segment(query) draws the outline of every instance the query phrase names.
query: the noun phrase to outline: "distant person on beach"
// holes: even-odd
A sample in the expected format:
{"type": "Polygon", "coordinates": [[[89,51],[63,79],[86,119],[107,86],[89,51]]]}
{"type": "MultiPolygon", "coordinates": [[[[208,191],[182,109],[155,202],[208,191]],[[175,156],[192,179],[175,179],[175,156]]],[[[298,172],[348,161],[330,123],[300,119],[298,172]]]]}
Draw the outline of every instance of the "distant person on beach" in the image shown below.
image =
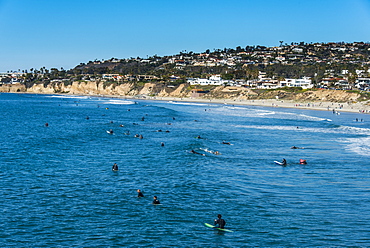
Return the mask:
{"type": "Polygon", "coordinates": [[[113,172],[114,171],[118,171],[118,166],[115,162],[113,166],[112,167],[113,172]]]}
{"type": "Polygon", "coordinates": [[[137,190],[138,196],[136,197],[144,197],[144,196],[140,189],[137,190]]]}
{"type": "Polygon", "coordinates": [[[158,201],[157,196],[153,196],[153,204],[157,205],[160,204],[159,199],[158,201]]]}
{"type": "Polygon", "coordinates": [[[225,224],[226,226],[226,222],[223,218],[222,220],[222,215],[220,214],[218,214],[218,218],[214,220],[214,225],[218,227],[216,228],[219,228],[224,229],[225,224]]]}

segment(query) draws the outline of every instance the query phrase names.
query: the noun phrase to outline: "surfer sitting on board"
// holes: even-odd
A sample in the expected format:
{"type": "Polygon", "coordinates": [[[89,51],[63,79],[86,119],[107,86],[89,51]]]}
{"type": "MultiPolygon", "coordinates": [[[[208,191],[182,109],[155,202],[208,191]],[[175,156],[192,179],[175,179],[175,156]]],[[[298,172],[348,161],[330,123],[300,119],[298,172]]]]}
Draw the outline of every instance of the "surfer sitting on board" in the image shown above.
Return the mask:
{"type": "Polygon", "coordinates": [[[153,197],[154,201],[153,199],[153,204],[160,204],[159,199],[158,201],[157,196],[155,196],[153,197]]]}
{"type": "Polygon", "coordinates": [[[144,197],[144,196],[140,189],[137,190],[138,196],[136,197],[144,197]]]}
{"type": "Polygon", "coordinates": [[[112,168],[113,171],[118,171],[118,166],[115,162],[112,168]]]}
{"type": "Polygon", "coordinates": [[[225,229],[224,228],[224,227],[226,224],[225,220],[223,218],[222,220],[222,215],[220,214],[218,214],[218,219],[215,219],[214,224],[214,225],[218,225],[217,228],[225,229]]]}

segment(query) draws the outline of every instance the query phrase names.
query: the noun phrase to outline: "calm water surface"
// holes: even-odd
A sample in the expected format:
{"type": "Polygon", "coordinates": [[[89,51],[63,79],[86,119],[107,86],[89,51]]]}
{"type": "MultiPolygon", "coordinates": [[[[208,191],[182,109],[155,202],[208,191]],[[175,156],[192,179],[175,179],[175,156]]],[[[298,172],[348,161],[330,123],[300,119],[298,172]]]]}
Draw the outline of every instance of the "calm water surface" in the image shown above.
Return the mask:
{"type": "Polygon", "coordinates": [[[235,247],[252,246],[275,247],[320,246],[324,247],[343,246],[370,246],[370,115],[351,113],[334,115],[329,111],[319,111],[210,104],[124,100],[104,98],[11,94],[0,94],[1,120],[0,189],[0,243],[1,247],[218,247],[235,247]],[[211,223],[220,212],[233,233],[221,233],[205,227],[203,223],[211,223]],[[157,206],[150,204],[155,194],[162,204],[157,206]],[[272,161],[288,160],[288,166],[282,167],[272,161]],[[136,189],[141,189],[146,197],[137,199],[136,189]],[[110,170],[114,162],[120,167],[118,173],[110,170]],[[308,165],[298,165],[301,158],[307,160],[308,165]],[[144,139],[134,138],[135,134],[143,135],[144,139]],[[222,155],[214,155],[209,151],[219,151],[222,155]],[[191,154],[192,149],[205,155],[191,154]],[[292,145],[306,149],[289,149],[292,145]],[[232,145],[221,144],[225,140],[232,145]],[[107,133],[112,128],[114,135],[107,133]]]}

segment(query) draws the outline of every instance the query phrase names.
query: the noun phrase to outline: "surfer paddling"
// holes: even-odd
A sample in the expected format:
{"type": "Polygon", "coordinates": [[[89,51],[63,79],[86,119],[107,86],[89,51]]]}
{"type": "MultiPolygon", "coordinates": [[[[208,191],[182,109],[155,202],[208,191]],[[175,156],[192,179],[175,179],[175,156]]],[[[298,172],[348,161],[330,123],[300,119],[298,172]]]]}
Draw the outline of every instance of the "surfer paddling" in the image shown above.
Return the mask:
{"type": "Polygon", "coordinates": [[[200,155],[205,156],[205,154],[200,153],[193,150],[190,151],[190,152],[195,154],[199,154],[200,155]]]}

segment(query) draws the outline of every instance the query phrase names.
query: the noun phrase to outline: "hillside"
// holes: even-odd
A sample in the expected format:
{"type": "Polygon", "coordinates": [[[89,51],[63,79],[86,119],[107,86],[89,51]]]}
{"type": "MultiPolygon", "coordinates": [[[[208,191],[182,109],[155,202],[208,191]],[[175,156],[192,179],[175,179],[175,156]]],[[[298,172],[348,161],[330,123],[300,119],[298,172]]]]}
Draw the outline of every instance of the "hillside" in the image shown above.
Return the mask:
{"type": "Polygon", "coordinates": [[[69,85],[62,83],[51,83],[47,85],[41,84],[35,84],[28,88],[21,84],[15,84],[11,85],[5,84],[0,86],[0,92],[26,93],[47,94],[93,95],[94,96],[99,95],[110,96],[147,98],[148,97],[198,98],[211,99],[229,99],[240,100],[263,99],[273,99],[290,100],[302,102],[319,102],[321,101],[341,103],[361,101],[367,104],[369,99],[370,94],[357,91],[329,90],[309,90],[291,89],[261,90],[251,89],[242,87],[220,86],[208,86],[200,89],[209,92],[200,96],[194,96],[192,90],[196,88],[187,84],[181,84],[175,87],[169,87],[164,84],[147,83],[139,84],[130,83],[114,84],[109,84],[102,82],[90,82],[76,81],[69,85]]]}

